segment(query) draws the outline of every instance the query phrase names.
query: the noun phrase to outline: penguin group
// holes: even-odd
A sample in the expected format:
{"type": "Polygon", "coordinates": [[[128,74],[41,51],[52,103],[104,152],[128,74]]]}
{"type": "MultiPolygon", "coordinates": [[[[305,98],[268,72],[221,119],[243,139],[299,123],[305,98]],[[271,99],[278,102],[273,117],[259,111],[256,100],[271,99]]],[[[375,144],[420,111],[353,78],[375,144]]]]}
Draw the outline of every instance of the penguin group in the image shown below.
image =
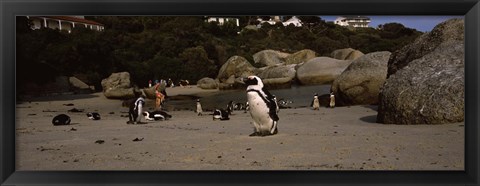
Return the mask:
{"type": "MultiPolygon", "coordinates": [[[[65,114],[59,114],[55,116],[54,116],[52,120],[52,124],[55,126],[65,125],[69,125],[71,122],[71,117],[65,114]]],[[[100,120],[101,118],[99,113],[95,112],[89,112],[85,115],[91,120],[100,120]]]]}
{"type": "MultiPolygon", "coordinates": [[[[246,104],[240,103],[236,103],[233,101],[229,101],[226,106],[225,108],[218,108],[218,107],[213,109],[213,113],[211,114],[214,121],[215,120],[221,120],[221,121],[230,119],[230,115],[232,114],[234,110],[245,110],[245,112],[247,111],[248,107],[248,102],[244,103],[246,104]]],[[[196,104],[196,109],[195,111],[199,117],[203,115],[203,111],[200,99],[197,99],[196,104]]]]}
{"type": "Polygon", "coordinates": [[[277,103],[278,103],[280,109],[285,109],[292,108],[288,105],[294,102],[290,100],[287,100],[282,98],[280,99],[279,99],[277,103]]]}
{"type": "MultiPolygon", "coordinates": [[[[311,106],[313,110],[319,110],[320,106],[320,98],[316,92],[313,97],[312,101],[310,105],[310,108],[311,106]]],[[[332,92],[329,94],[323,95],[327,97],[328,97],[329,100],[325,106],[325,107],[330,108],[334,108],[335,106],[335,96],[333,92],[332,92]]]]}
{"type": "Polygon", "coordinates": [[[232,113],[227,110],[223,109],[214,109],[213,116],[213,120],[227,120],[231,119],[229,117],[229,115],[232,113]]]}

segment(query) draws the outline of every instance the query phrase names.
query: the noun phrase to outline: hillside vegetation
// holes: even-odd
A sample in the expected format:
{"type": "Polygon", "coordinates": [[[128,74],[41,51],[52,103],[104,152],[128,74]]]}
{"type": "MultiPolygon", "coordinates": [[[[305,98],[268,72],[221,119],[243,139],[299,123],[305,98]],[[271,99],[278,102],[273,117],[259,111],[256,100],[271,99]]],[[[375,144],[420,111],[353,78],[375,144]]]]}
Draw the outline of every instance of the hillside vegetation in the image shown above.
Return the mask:
{"type": "Polygon", "coordinates": [[[17,75],[17,85],[22,85],[28,82],[40,84],[52,81],[59,75],[70,76],[75,75],[82,76],[84,81],[100,90],[100,81],[114,72],[126,71],[132,74],[132,81],[139,86],[146,86],[148,80],[172,78],[174,80],[187,79],[194,82],[204,77],[216,77],[220,67],[230,57],[236,55],[243,56],[254,65],[252,55],[262,50],[271,49],[291,53],[304,49],[314,50],[318,56],[329,56],[333,50],[345,48],[353,48],[365,53],[380,51],[388,51],[392,52],[411,42],[422,33],[397,23],[380,24],[378,29],[372,28],[353,28],[343,27],[326,22],[318,17],[309,16],[298,17],[306,24],[302,27],[264,24],[259,28],[244,29],[249,24],[255,24],[255,16],[245,16],[240,19],[241,26],[237,27],[234,23],[227,23],[221,26],[214,23],[206,23],[203,16],[152,17],[103,16],[85,18],[104,24],[106,29],[100,32],[82,28],[76,28],[70,33],[49,29],[43,29],[33,30],[29,29],[31,23],[24,17],[17,17],[16,53],[17,75]]]}

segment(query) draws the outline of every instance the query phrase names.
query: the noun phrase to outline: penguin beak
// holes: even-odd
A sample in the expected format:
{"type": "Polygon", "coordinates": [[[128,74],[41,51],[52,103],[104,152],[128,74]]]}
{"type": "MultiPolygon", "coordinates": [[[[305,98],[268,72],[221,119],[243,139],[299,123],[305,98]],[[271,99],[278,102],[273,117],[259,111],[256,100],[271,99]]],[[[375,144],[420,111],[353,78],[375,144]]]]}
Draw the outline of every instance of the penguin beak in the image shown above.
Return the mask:
{"type": "Polygon", "coordinates": [[[243,77],[242,79],[241,77],[239,82],[243,84],[246,84],[246,81],[249,79],[247,77],[243,77]]]}

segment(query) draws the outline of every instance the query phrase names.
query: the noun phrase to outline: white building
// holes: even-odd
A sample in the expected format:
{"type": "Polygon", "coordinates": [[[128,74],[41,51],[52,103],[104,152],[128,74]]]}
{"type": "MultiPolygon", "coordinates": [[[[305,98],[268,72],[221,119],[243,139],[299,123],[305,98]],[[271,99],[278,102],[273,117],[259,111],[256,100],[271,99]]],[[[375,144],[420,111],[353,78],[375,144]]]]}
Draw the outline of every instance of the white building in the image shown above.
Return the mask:
{"type": "Polygon", "coordinates": [[[239,19],[234,17],[229,17],[213,16],[207,16],[206,19],[207,22],[216,22],[220,25],[222,25],[226,22],[233,22],[237,25],[235,26],[240,26],[239,21],[239,19]]]}
{"type": "Polygon", "coordinates": [[[303,24],[300,19],[295,16],[292,17],[286,21],[282,23],[284,26],[288,26],[288,25],[292,24],[296,27],[302,27],[303,24]]]}
{"type": "Polygon", "coordinates": [[[104,30],[104,25],[100,23],[93,21],[84,19],[84,16],[27,16],[27,18],[31,20],[33,24],[32,29],[48,28],[55,29],[64,30],[70,33],[74,27],[83,27],[88,28],[93,30],[102,31],[104,30]]]}
{"type": "Polygon", "coordinates": [[[296,27],[302,27],[303,24],[300,19],[295,16],[293,16],[289,19],[287,21],[283,21],[282,23],[282,18],[279,16],[273,16],[267,21],[266,21],[260,18],[256,19],[260,22],[260,25],[266,22],[267,23],[271,24],[269,25],[274,25],[279,22],[283,24],[283,26],[287,26],[291,24],[292,24],[296,27]]]}
{"type": "Polygon", "coordinates": [[[371,22],[370,18],[363,16],[340,16],[342,17],[338,17],[334,22],[336,24],[342,26],[363,27],[361,28],[370,27],[367,25],[371,22]]]}

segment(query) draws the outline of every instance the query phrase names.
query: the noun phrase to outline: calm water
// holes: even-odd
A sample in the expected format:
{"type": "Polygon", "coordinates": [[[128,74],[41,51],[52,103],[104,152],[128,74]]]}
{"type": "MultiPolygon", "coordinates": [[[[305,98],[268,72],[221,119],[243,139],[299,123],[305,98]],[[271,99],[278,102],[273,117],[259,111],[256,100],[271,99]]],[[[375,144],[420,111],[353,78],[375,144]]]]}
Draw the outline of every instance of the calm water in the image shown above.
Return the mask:
{"type": "MultiPolygon", "coordinates": [[[[283,99],[289,100],[293,102],[288,106],[295,107],[302,107],[309,106],[312,100],[315,93],[318,93],[318,95],[329,94],[330,89],[330,85],[316,85],[312,86],[293,86],[288,89],[281,89],[269,90],[271,94],[276,96],[278,100],[283,99]]],[[[214,108],[225,108],[228,102],[231,101],[245,103],[247,99],[245,90],[230,90],[226,91],[220,91],[215,94],[200,98],[202,105],[203,110],[210,110],[214,108]]],[[[196,102],[195,98],[188,100],[168,100],[165,106],[168,110],[177,109],[182,109],[194,110],[196,107],[196,102]]]]}

